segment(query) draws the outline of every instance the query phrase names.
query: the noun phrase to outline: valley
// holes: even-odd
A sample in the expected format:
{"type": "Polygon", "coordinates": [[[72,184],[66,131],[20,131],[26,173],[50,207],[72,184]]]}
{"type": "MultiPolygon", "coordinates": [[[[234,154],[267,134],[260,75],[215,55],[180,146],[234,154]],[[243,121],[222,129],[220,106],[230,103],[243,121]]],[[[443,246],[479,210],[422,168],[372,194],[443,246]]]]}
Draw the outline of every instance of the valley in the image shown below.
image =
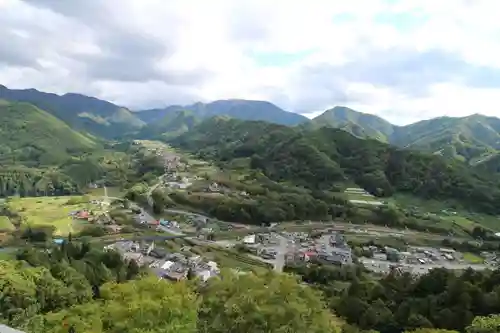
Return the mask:
{"type": "MultiPolygon", "coordinates": [[[[456,133],[454,119],[439,125],[432,121],[404,130],[347,109],[331,112],[312,122],[265,102],[232,100],[157,110],[133,111],[89,97],[71,94],[61,96],[34,91],[16,91],[0,88],[0,110],[8,119],[0,132],[2,155],[0,162],[0,282],[13,285],[8,294],[22,300],[40,284],[45,292],[43,303],[33,296],[33,304],[42,304],[22,312],[16,303],[5,307],[20,314],[15,318],[0,309],[0,320],[29,332],[55,332],[63,316],[80,329],[87,329],[90,321],[75,313],[86,313],[98,323],[103,321],[102,310],[115,319],[111,326],[119,330],[129,318],[137,318],[137,311],[122,314],[123,298],[143,309],[155,304],[149,323],[163,321],[155,310],[171,311],[157,304],[189,295],[205,303],[203,309],[190,305],[199,320],[215,323],[202,312],[215,309],[228,293],[256,297],[273,310],[289,306],[291,295],[299,295],[294,307],[313,298],[315,312],[333,320],[318,332],[365,333],[374,328],[382,332],[402,332],[414,324],[415,316],[430,323],[422,326],[462,330],[472,325],[473,317],[496,312],[495,284],[500,251],[499,220],[500,178],[495,145],[475,150],[484,139],[469,131],[470,121],[459,120],[461,131],[470,132],[468,137],[456,133]],[[445,321],[447,311],[455,310],[457,295],[482,295],[479,302],[462,306],[471,314],[462,321],[445,321]],[[275,289],[274,299],[261,292],[263,284],[275,289]],[[435,304],[436,318],[424,304],[435,304]],[[316,303],[317,296],[328,300],[328,304],[316,303]],[[70,107],[74,114],[61,114],[70,107]],[[386,313],[371,316],[381,308],[386,313]],[[337,119],[329,124],[325,116],[337,119]],[[399,313],[405,308],[413,314],[399,313]]],[[[168,309],[179,309],[177,302],[168,309]]],[[[135,322],[128,325],[148,326],[135,322]]]]}

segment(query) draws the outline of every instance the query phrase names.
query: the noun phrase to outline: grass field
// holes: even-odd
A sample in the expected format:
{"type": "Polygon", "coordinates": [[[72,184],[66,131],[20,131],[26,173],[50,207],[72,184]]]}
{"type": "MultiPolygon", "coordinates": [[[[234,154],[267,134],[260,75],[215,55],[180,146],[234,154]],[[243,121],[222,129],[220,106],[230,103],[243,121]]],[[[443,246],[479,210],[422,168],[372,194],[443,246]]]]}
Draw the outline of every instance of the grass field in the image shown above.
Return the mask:
{"type": "Polygon", "coordinates": [[[416,208],[423,213],[429,213],[434,214],[440,218],[445,225],[455,223],[459,226],[466,229],[471,230],[478,225],[483,227],[492,231],[500,231],[500,216],[494,216],[478,213],[474,213],[463,209],[460,205],[455,202],[451,201],[425,200],[413,196],[405,195],[397,195],[390,200],[395,204],[405,208],[416,208]]]}
{"type": "MultiPolygon", "coordinates": [[[[106,187],[108,197],[115,198],[120,198],[125,194],[123,190],[122,190],[118,187],[106,187]]],[[[89,195],[99,197],[103,197],[105,193],[104,192],[104,188],[97,188],[95,189],[89,189],[87,192],[89,195]]]]}
{"type": "Polygon", "coordinates": [[[68,200],[72,199],[77,202],[84,198],[80,196],[65,196],[63,197],[47,197],[19,198],[11,199],[7,204],[10,209],[19,213],[22,219],[22,223],[26,225],[40,226],[45,225],[54,226],[56,229],[55,234],[63,236],[71,233],[75,233],[81,230],[88,222],[71,219],[68,215],[70,212],[82,209],[99,210],[98,206],[87,203],[68,204],[68,200]]]}
{"type": "Polygon", "coordinates": [[[472,253],[471,253],[465,252],[467,253],[463,253],[463,260],[471,264],[482,264],[484,261],[484,259],[472,253]]]}
{"type": "Polygon", "coordinates": [[[15,227],[11,222],[8,217],[4,216],[0,216],[0,230],[5,231],[10,231],[15,229],[15,227]]]}

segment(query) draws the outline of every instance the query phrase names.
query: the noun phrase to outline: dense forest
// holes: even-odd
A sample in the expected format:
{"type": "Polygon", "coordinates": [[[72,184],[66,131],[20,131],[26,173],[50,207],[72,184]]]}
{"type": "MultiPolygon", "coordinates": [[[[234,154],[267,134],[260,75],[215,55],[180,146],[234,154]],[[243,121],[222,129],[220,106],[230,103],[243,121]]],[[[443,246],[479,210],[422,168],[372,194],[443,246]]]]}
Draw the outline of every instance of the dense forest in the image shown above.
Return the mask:
{"type": "Polygon", "coordinates": [[[0,197],[19,195],[20,196],[36,196],[59,195],[68,195],[80,192],[80,187],[68,176],[60,172],[53,170],[48,170],[44,171],[35,169],[21,168],[9,167],[11,168],[5,168],[0,171],[0,197]]]}
{"type": "MultiPolygon", "coordinates": [[[[421,328],[433,328],[463,331],[472,324],[474,317],[500,313],[500,270],[492,271],[476,271],[469,269],[460,275],[445,269],[434,269],[425,275],[417,277],[395,270],[390,274],[379,279],[375,279],[366,273],[362,266],[350,266],[338,267],[314,265],[286,267],[287,272],[292,272],[302,277],[303,281],[315,286],[323,291],[330,308],[349,323],[363,329],[373,329],[383,333],[394,333],[421,328]]],[[[476,332],[497,332],[500,327],[500,316],[497,315],[494,320],[496,324],[489,330],[467,331],[476,332]]]]}
{"type": "Polygon", "coordinates": [[[476,173],[465,163],[419,152],[399,149],[375,140],[365,140],[357,138],[346,132],[338,129],[326,128],[310,131],[301,131],[288,127],[261,122],[242,121],[217,117],[208,120],[195,127],[191,131],[171,141],[173,145],[198,153],[203,158],[218,160],[222,164],[230,162],[235,159],[250,158],[250,168],[261,170],[270,179],[281,182],[290,182],[296,185],[315,190],[331,190],[354,183],[380,197],[389,196],[396,192],[410,193],[424,198],[443,199],[455,199],[468,208],[487,213],[495,214],[500,212],[500,208],[496,203],[500,198],[500,183],[485,173],[476,173]]]}

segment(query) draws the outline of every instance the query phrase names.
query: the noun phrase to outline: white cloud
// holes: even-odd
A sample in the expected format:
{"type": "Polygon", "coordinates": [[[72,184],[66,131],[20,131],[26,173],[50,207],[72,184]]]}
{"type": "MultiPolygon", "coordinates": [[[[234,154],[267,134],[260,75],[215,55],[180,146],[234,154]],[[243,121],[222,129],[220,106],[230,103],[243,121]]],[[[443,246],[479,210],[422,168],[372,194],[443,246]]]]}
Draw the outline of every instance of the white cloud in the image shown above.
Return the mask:
{"type": "Polygon", "coordinates": [[[299,112],[317,112],[339,104],[383,116],[399,124],[440,115],[464,115],[477,112],[500,116],[500,110],[494,110],[495,96],[500,96],[500,24],[497,15],[500,4],[492,0],[399,0],[344,1],[314,0],[309,2],[277,0],[169,0],[74,0],[70,2],[53,0],[0,0],[0,76],[3,84],[13,88],[33,88],[57,92],[80,92],[136,108],[143,108],[227,98],[267,99],[288,110],[299,112]]]}

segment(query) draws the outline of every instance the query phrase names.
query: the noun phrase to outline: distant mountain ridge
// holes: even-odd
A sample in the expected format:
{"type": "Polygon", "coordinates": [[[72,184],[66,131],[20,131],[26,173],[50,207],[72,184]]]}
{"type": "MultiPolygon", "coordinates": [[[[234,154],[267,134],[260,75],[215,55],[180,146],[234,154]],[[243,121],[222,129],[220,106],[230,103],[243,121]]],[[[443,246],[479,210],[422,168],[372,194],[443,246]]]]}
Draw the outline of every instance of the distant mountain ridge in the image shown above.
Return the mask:
{"type": "Polygon", "coordinates": [[[254,120],[289,126],[297,126],[304,130],[314,130],[325,126],[339,128],[361,138],[371,138],[400,147],[420,150],[451,158],[463,160],[473,165],[494,161],[500,150],[500,119],[477,114],[462,118],[442,117],[422,121],[404,126],[397,126],[375,115],[359,112],[343,106],[337,106],[310,120],[302,115],[284,110],[269,102],[237,99],[220,100],[208,103],[200,102],[185,106],[173,105],[164,108],[132,112],[128,109],[103,100],[79,94],[69,93],[62,95],[43,92],[33,89],[10,89],[0,84],[0,99],[16,102],[27,102],[63,121],[76,131],[107,139],[131,138],[135,135],[142,137],[167,139],[186,132],[201,121],[215,116],[230,117],[242,120],[254,120]]]}
{"type": "Polygon", "coordinates": [[[500,119],[476,114],[470,116],[457,118],[451,117],[440,117],[421,121],[405,126],[394,125],[375,115],[363,113],[344,107],[335,107],[312,119],[310,123],[302,125],[306,129],[316,129],[322,127],[332,127],[342,129],[358,137],[365,138],[371,138],[405,148],[420,150],[451,158],[457,158],[468,162],[473,165],[486,161],[499,152],[500,148],[500,119]]]}
{"type": "Polygon", "coordinates": [[[377,116],[356,111],[347,107],[339,106],[334,107],[334,108],[327,110],[318,116],[314,118],[308,123],[303,125],[304,128],[315,129],[326,126],[343,129],[358,137],[370,137],[384,142],[388,142],[390,137],[394,132],[396,126],[377,116]]]}
{"type": "Polygon", "coordinates": [[[137,133],[135,135],[140,138],[145,139],[159,139],[166,140],[182,134],[188,131],[201,122],[202,118],[195,115],[194,112],[186,110],[182,110],[180,111],[174,111],[167,113],[164,117],[153,122],[144,127],[137,133]]]}
{"type": "Polygon", "coordinates": [[[219,100],[208,103],[203,103],[199,102],[191,105],[183,106],[175,105],[160,109],[154,109],[134,112],[136,116],[146,123],[152,123],[161,120],[168,115],[174,112],[183,111],[191,111],[194,116],[204,119],[216,116],[227,116],[243,120],[256,120],[265,121],[278,124],[293,126],[309,121],[308,117],[295,113],[286,111],[271,103],[266,101],[262,101],[235,99],[219,100]]]}
{"type": "Polygon", "coordinates": [[[0,85],[0,99],[19,102],[28,102],[53,115],[62,120],[75,129],[86,132],[106,138],[112,138],[121,135],[121,133],[140,128],[145,124],[129,110],[123,107],[118,106],[112,103],[95,98],[79,94],[69,93],[62,95],[42,92],[35,89],[21,89],[23,90],[11,89],[0,85]]]}

